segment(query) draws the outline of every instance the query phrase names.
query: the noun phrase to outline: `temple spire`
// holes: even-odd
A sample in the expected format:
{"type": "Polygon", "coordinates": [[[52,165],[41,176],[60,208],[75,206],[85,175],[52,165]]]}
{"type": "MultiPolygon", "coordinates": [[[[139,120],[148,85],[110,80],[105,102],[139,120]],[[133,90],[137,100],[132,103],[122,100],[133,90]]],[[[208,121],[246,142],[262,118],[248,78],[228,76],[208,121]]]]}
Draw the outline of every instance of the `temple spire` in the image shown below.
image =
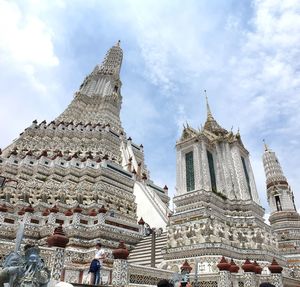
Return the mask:
{"type": "Polygon", "coordinates": [[[228,133],[227,131],[220,126],[214,118],[211,111],[208,100],[207,92],[205,89],[204,91],[206,99],[207,118],[204,126],[204,130],[207,130],[213,133],[220,134],[224,134],[228,133]]]}
{"type": "Polygon", "coordinates": [[[109,49],[101,65],[96,67],[96,69],[95,69],[98,73],[112,75],[119,76],[120,71],[123,57],[123,52],[120,46],[120,40],[118,40],[118,41],[114,46],[109,49]]]}
{"type": "Polygon", "coordinates": [[[266,143],[265,139],[263,139],[264,147],[265,151],[269,151],[270,150],[267,144],[266,143]]]}
{"type": "Polygon", "coordinates": [[[204,90],[206,101],[207,116],[207,119],[209,119],[213,118],[210,108],[208,100],[207,92],[208,91],[204,90]]]}
{"type": "Polygon", "coordinates": [[[121,90],[120,72],[123,56],[123,52],[120,46],[120,41],[118,41],[108,50],[102,63],[97,65],[91,73],[86,77],[76,93],[74,100],[68,107],[56,120],[61,121],[78,123],[107,124],[119,130],[122,130],[120,119],[120,112],[122,99],[121,90]],[[88,98],[93,99],[91,102],[88,98]]]}
{"type": "Polygon", "coordinates": [[[275,153],[265,144],[265,151],[263,157],[263,163],[265,171],[266,177],[266,183],[268,187],[271,183],[271,185],[274,186],[279,183],[281,184],[285,183],[287,186],[287,180],[282,170],[281,166],[277,157],[275,153]]]}

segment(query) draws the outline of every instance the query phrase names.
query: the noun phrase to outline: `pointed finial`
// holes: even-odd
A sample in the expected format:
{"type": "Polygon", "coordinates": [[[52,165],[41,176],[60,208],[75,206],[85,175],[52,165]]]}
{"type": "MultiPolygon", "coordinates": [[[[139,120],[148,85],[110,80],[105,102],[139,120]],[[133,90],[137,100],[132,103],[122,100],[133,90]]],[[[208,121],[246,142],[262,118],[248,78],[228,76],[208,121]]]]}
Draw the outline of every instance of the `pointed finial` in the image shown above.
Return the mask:
{"type": "Polygon", "coordinates": [[[205,89],[204,91],[206,99],[206,103],[207,113],[207,118],[212,118],[212,115],[208,101],[207,91],[205,89]]]}
{"type": "Polygon", "coordinates": [[[268,151],[269,150],[268,146],[265,141],[265,139],[263,139],[264,147],[265,151],[268,151]]]}
{"type": "Polygon", "coordinates": [[[119,39],[116,45],[116,46],[120,47],[120,43],[121,41],[119,39]]]}

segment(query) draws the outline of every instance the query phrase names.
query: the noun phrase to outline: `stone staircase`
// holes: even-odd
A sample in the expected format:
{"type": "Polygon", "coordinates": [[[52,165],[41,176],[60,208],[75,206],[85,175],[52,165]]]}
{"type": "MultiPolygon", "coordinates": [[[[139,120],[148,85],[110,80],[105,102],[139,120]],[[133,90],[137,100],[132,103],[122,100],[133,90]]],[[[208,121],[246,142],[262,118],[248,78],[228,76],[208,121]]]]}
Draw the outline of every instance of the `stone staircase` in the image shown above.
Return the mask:
{"type": "MultiPolygon", "coordinates": [[[[138,265],[151,267],[151,247],[152,237],[151,235],[143,238],[130,253],[128,260],[129,263],[138,265]]],[[[163,261],[163,257],[161,252],[162,248],[166,247],[167,240],[167,236],[166,232],[161,233],[163,234],[157,235],[156,234],[155,243],[155,267],[156,267],[163,261]]]]}

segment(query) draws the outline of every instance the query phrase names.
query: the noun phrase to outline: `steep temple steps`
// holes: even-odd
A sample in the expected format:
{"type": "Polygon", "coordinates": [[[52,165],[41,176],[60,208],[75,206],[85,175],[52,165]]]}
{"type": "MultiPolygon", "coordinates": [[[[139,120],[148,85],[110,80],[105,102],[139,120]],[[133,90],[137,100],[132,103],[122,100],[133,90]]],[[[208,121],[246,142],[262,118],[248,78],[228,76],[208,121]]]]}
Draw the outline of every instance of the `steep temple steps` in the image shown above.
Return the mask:
{"type": "MultiPolygon", "coordinates": [[[[151,266],[151,249],[152,237],[151,235],[142,239],[131,252],[128,259],[128,262],[133,264],[152,267],[151,266]]],[[[155,241],[155,267],[157,267],[163,260],[162,252],[161,254],[162,249],[166,247],[167,240],[167,236],[166,232],[161,233],[163,234],[157,235],[156,234],[155,241]]]]}

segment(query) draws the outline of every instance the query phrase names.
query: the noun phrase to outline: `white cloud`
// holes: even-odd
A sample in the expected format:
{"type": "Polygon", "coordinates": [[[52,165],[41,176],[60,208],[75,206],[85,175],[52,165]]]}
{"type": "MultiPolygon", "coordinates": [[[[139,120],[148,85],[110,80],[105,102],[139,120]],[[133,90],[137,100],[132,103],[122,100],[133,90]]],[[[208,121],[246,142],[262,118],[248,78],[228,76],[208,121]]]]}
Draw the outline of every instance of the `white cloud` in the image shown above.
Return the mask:
{"type": "Polygon", "coordinates": [[[54,55],[52,40],[52,33],[46,26],[43,21],[34,15],[24,15],[18,6],[14,2],[2,0],[0,3],[0,35],[1,39],[0,46],[1,53],[3,53],[13,61],[19,64],[45,66],[56,66],[59,62],[58,58],[54,55]]]}
{"type": "Polygon", "coordinates": [[[40,117],[46,117],[57,109],[57,100],[53,95],[54,90],[60,94],[57,88],[58,84],[50,82],[56,76],[52,71],[59,66],[59,57],[55,54],[53,40],[54,35],[50,28],[38,12],[32,12],[35,1],[19,2],[0,0],[0,69],[2,72],[0,80],[0,95],[1,99],[0,112],[0,116],[2,120],[9,121],[9,125],[1,125],[1,147],[5,146],[36,118],[41,110],[40,117]],[[47,108],[42,112],[43,107],[47,108]]]}
{"type": "MultiPolygon", "coordinates": [[[[298,45],[300,41],[300,1],[258,0],[253,2],[252,11],[247,14],[248,20],[242,12],[232,12],[222,15],[216,7],[214,9],[219,18],[212,18],[208,2],[203,10],[194,3],[183,6],[176,1],[171,4],[163,1],[158,3],[135,2],[128,15],[136,32],[144,61],[146,79],[154,84],[162,95],[168,95],[167,99],[173,107],[174,124],[181,129],[182,123],[188,120],[197,127],[200,123],[199,110],[203,113],[202,119],[205,119],[204,100],[201,108],[199,96],[204,88],[208,89],[211,105],[216,118],[228,128],[233,124],[240,127],[246,145],[252,154],[252,158],[255,163],[255,172],[261,197],[265,198],[265,180],[261,158],[263,137],[272,142],[275,152],[277,147],[286,145],[287,138],[291,143],[300,141],[299,97],[300,87],[300,76],[299,72],[300,52],[298,45]]],[[[295,149],[291,149],[292,158],[284,155],[283,160],[287,162],[286,174],[291,174],[300,158],[295,149]]],[[[298,179],[295,183],[296,188],[300,188],[300,183],[298,179]]],[[[300,205],[300,197],[297,204],[300,205]]],[[[263,203],[267,207],[264,198],[263,203]]]]}
{"type": "MultiPolygon", "coordinates": [[[[0,53],[1,55],[0,60],[1,70],[18,74],[34,88],[38,92],[45,96],[48,86],[41,80],[39,75],[40,69],[55,67],[59,64],[59,58],[55,55],[52,40],[52,32],[38,16],[22,10],[15,2],[2,0],[0,2],[0,53]]],[[[30,4],[26,8],[30,10],[30,4]]]]}
{"type": "MultiPolygon", "coordinates": [[[[300,100],[299,96],[300,88],[300,76],[299,72],[300,50],[298,46],[300,41],[300,1],[256,0],[254,4],[254,16],[252,20],[252,31],[244,32],[243,44],[239,56],[239,61],[233,62],[230,68],[233,78],[233,85],[239,92],[239,97],[234,105],[240,119],[247,118],[242,123],[242,131],[246,134],[246,138],[250,140],[252,149],[257,149],[262,138],[266,138],[275,152],[282,158],[281,163],[286,165],[285,173],[288,178],[292,179],[296,168],[298,175],[300,171],[297,163],[300,159],[297,149],[293,142],[299,143],[300,137],[300,127],[299,114],[300,100]],[[254,137],[258,138],[255,143],[254,137]],[[286,144],[288,139],[290,143],[286,144]]],[[[254,170],[261,193],[261,197],[265,197],[265,190],[262,183],[261,170],[257,166],[254,170]]],[[[296,189],[300,189],[300,183],[298,179],[289,181],[296,189]]],[[[254,162],[262,161],[260,155],[255,152],[254,162]]],[[[300,198],[296,196],[298,207],[300,204],[300,198]]]]}
{"type": "MultiPolygon", "coordinates": [[[[32,118],[33,111],[38,109],[54,118],[53,110],[62,112],[57,107],[48,112],[48,106],[59,101],[59,97],[71,99],[71,95],[63,95],[63,88],[53,88],[54,86],[79,85],[72,77],[75,71],[94,65],[88,55],[96,50],[100,57],[99,49],[106,48],[120,37],[125,46],[124,53],[127,63],[125,81],[123,76],[124,121],[129,128],[126,133],[144,143],[147,161],[151,172],[162,183],[166,177],[171,193],[175,178],[175,165],[165,164],[174,161],[175,155],[173,147],[181,132],[182,125],[186,120],[195,128],[205,121],[205,102],[202,90],[207,89],[211,107],[216,119],[226,128],[240,126],[244,143],[251,153],[257,183],[262,197],[265,193],[264,175],[261,161],[262,141],[264,137],[279,157],[285,172],[295,190],[300,189],[298,148],[300,140],[300,78],[299,73],[300,51],[300,5],[300,1],[260,0],[254,1],[251,7],[247,1],[188,1],[183,6],[182,1],[110,1],[104,4],[97,1],[89,1],[83,4],[63,4],[66,2],[29,1],[21,7],[13,2],[0,0],[0,68],[10,74],[0,84],[1,97],[7,94],[14,98],[6,99],[5,103],[9,104],[14,100],[17,107],[30,110],[25,116],[21,113],[22,121],[32,118]],[[56,52],[55,40],[66,41],[72,37],[72,44],[65,44],[68,56],[76,65],[65,69],[70,78],[65,81],[54,74],[63,60],[56,52]],[[16,77],[21,88],[13,93],[9,89],[16,77]],[[31,105],[24,103],[21,96],[27,96],[31,101],[31,105]],[[44,101],[33,107],[33,101],[42,97],[44,101]],[[52,4],[51,13],[46,13],[52,4]],[[62,8],[64,14],[58,13],[62,8]],[[163,156],[164,163],[159,162],[163,156]],[[41,76],[47,71],[47,76],[41,76]]],[[[10,112],[0,109],[5,118],[11,118],[10,112]]],[[[300,206],[300,200],[296,194],[297,205],[300,206]]],[[[9,128],[5,132],[11,132],[9,128]]]]}

